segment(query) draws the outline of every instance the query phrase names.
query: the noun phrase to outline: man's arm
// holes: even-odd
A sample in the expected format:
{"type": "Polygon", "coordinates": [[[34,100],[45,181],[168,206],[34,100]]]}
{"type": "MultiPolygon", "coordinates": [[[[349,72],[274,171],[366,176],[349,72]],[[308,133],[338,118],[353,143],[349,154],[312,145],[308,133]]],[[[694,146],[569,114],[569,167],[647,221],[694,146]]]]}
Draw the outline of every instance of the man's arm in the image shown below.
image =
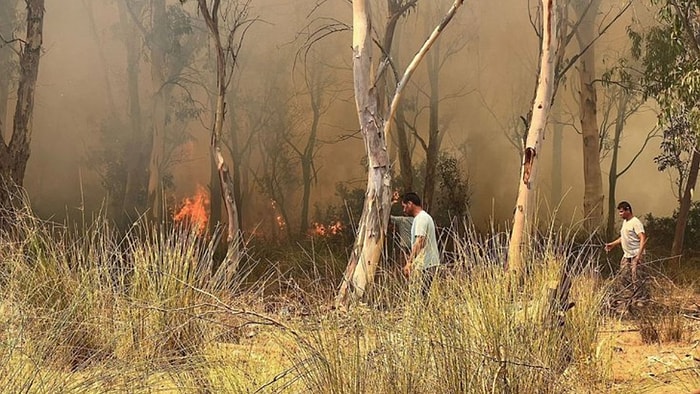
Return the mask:
{"type": "Polygon", "coordinates": [[[644,254],[647,241],[647,237],[645,233],[644,232],[640,232],[638,235],[640,240],[639,254],[637,255],[641,256],[644,254]]]}
{"type": "Polygon", "coordinates": [[[413,268],[413,259],[425,248],[426,242],[426,236],[417,236],[412,248],[410,254],[407,259],[406,263],[403,269],[404,274],[408,276],[411,272],[413,268]]]}
{"type": "Polygon", "coordinates": [[[621,237],[618,237],[617,239],[609,243],[607,243],[605,244],[605,248],[606,252],[607,252],[611,250],[616,246],[620,244],[621,244],[621,237]]]}

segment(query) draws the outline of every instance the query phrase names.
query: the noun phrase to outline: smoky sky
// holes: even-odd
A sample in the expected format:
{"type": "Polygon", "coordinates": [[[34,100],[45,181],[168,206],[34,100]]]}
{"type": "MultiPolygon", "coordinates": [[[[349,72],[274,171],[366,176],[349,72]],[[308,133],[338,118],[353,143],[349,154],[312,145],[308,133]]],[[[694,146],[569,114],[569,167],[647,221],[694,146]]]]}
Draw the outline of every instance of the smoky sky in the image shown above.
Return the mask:
{"type": "MultiPolygon", "coordinates": [[[[466,2],[440,40],[442,53],[448,53],[452,46],[460,49],[446,60],[440,75],[441,106],[442,150],[459,156],[473,189],[470,212],[478,226],[492,221],[500,225],[512,216],[519,173],[519,153],[506,136],[528,110],[535,85],[538,42],[528,17],[528,3],[521,0],[503,0],[499,2],[466,2]]],[[[65,0],[46,3],[44,49],[41,61],[34,116],[32,149],[25,184],[36,211],[45,216],[98,210],[106,196],[99,176],[84,158],[99,142],[96,132],[109,115],[109,89],[118,111],[125,111],[125,50],[115,31],[119,16],[113,0],[65,0]],[[91,6],[95,21],[95,31],[90,27],[87,4],[91,6]]],[[[364,147],[356,132],[358,122],[352,94],[351,33],[339,32],[315,46],[314,56],[332,75],[332,82],[325,88],[334,100],[322,117],[319,138],[324,141],[317,154],[318,181],[312,191],[312,202],[338,204],[334,185],[344,181],[363,188],[366,180],[362,164],[364,147]]],[[[310,30],[307,17],[317,1],[266,0],[253,2],[252,14],[261,20],[248,31],[241,54],[240,92],[253,98],[270,80],[285,86],[285,92],[301,91],[302,82],[293,68],[300,43],[299,33],[310,30]]],[[[658,153],[658,141],[653,141],[618,185],[617,197],[631,202],[637,214],[669,215],[676,205],[668,175],[658,172],[652,158],[658,153]]],[[[206,112],[186,126],[194,139],[184,147],[187,158],[173,168],[175,187],[170,192],[176,200],[191,194],[209,181],[208,132],[211,114],[206,112]]],[[[559,209],[562,220],[577,221],[582,206],[583,186],[581,136],[571,127],[564,127],[564,198],[559,209]]],[[[403,66],[428,35],[427,26],[434,26],[452,1],[442,0],[439,15],[422,4],[401,23],[399,48],[403,66]]],[[[657,122],[654,113],[648,110],[630,118],[620,152],[623,165],[633,157],[646,132],[657,122]]],[[[600,69],[617,55],[625,50],[627,17],[622,19],[595,47],[600,69]]],[[[546,211],[556,204],[546,201],[551,185],[551,133],[548,129],[543,150],[537,154],[540,166],[538,188],[546,211]]],[[[343,1],[328,2],[313,15],[351,24],[351,8],[343,1]]],[[[309,106],[302,94],[285,101],[298,129],[302,136],[309,106]]],[[[406,100],[419,102],[420,89],[427,89],[425,66],[421,66],[415,75],[406,100]]],[[[558,90],[557,105],[575,112],[574,82],[558,90]]],[[[147,57],[142,57],[144,111],[148,110],[149,82],[147,57]]],[[[419,116],[416,125],[425,136],[427,115],[419,116]]],[[[381,30],[381,10],[377,6],[376,28],[381,30]]],[[[602,162],[605,189],[609,161],[602,162]]],[[[414,162],[424,157],[419,148],[414,149],[414,162]]],[[[575,69],[571,69],[569,79],[576,78],[575,69]]],[[[604,1],[603,10],[615,1],[604,1]]]]}

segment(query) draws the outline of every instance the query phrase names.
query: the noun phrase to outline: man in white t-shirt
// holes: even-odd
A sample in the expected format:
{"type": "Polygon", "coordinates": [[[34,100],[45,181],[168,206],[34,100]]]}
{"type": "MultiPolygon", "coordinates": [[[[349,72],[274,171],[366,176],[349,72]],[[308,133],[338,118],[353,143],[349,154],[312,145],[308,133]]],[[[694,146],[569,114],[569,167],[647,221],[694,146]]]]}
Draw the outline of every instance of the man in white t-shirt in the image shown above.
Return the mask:
{"type": "Polygon", "coordinates": [[[440,263],[436,237],[436,230],[434,222],[432,218],[427,212],[422,209],[422,205],[420,197],[415,192],[409,192],[404,195],[402,199],[402,205],[404,213],[413,217],[413,222],[411,228],[411,250],[403,270],[405,275],[410,276],[414,272],[420,273],[421,287],[423,296],[427,296],[430,290],[437,268],[440,263]]]}
{"type": "Polygon", "coordinates": [[[621,244],[623,251],[623,256],[621,262],[621,271],[625,271],[629,266],[631,273],[631,278],[633,286],[637,286],[637,268],[642,262],[647,239],[642,222],[634,216],[631,205],[627,201],[622,201],[617,206],[618,212],[623,221],[619,237],[615,240],[604,245],[606,252],[621,244]]]}

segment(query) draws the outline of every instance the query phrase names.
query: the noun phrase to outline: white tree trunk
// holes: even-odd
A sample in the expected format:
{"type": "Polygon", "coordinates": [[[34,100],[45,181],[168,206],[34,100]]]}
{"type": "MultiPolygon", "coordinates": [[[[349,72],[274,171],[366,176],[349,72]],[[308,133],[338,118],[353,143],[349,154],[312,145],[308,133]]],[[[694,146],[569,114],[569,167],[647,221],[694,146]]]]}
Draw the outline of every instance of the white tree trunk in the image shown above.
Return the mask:
{"type": "Polygon", "coordinates": [[[390,211],[391,198],[389,160],[385,135],[385,122],[380,113],[377,92],[373,87],[374,83],[371,71],[372,64],[371,15],[369,2],[362,0],[354,0],[353,5],[353,62],[355,95],[357,112],[368,158],[368,182],[363,209],[352,253],[336,300],[337,304],[346,305],[352,300],[360,299],[372,283],[383,249],[390,211]]]}
{"type": "Polygon", "coordinates": [[[453,17],[465,0],[456,0],[445,16],[425,42],[406,69],[393,97],[387,118],[382,117],[378,92],[371,70],[372,64],[371,12],[369,2],[365,0],[353,0],[353,62],[355,97],[359,121],[368,159],[368,185],[355,243],[336,300],[336,306],[347,306],[350,301],[361,298],[374,281],[374,276],[382,255],[391,207],[391,186],[390,159],[388,154],[386,137],[403,90],[422,59],[453,17]]]}
{"type": "Polygon", "coordinates": [[[536,160],[543,142],[545,128],[553,97],[557,55],[560,42],[558,35],[559,12],[557,0],[547,1],[542,0],[541,4],[543,28],[542,33],[540,63],[537,87],[522,161],[518,192],[509,246],[507,269],[516,272],[521,272],[523,267],[522,251],[527,232],[533,216],[534,190],[538,168],[536,160]]]}

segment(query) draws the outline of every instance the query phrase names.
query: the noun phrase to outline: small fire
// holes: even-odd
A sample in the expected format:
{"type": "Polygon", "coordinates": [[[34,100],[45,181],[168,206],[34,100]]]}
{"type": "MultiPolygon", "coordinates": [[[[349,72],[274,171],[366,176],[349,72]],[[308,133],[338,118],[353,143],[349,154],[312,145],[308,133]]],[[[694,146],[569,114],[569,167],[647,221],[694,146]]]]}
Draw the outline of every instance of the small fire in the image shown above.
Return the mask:
{"type": "Polygon", "coordinates": [[[336,221],[326,225],[322,223],[314,222],[309,230],[309,234],[312,236],[325,237],[330,236],[334,236],[342,233],[343,227],[342,223],[340,221],[336,221]]]}
{"type": "Polygon", "coordinates": [[[209,216],[208,211],[210,201],[208,193],[206,189],[199,184],[195,196],[184,198],[182,202],[182,206],[177,213],[173,217],[174,222],[184,222],[188,223],[197,229],[198,233],[201,234],[205,232],[209,216]]]}
{"type": "Polygon", "coordinates": [[[286,226],[286,222],[283,217],[279,211],[276,200],[272,199],[270,205],[271,203],[272,212],[273,212],[275,216],[275,220],[276,224],[280,231],[284,231],[286,226]]]}

